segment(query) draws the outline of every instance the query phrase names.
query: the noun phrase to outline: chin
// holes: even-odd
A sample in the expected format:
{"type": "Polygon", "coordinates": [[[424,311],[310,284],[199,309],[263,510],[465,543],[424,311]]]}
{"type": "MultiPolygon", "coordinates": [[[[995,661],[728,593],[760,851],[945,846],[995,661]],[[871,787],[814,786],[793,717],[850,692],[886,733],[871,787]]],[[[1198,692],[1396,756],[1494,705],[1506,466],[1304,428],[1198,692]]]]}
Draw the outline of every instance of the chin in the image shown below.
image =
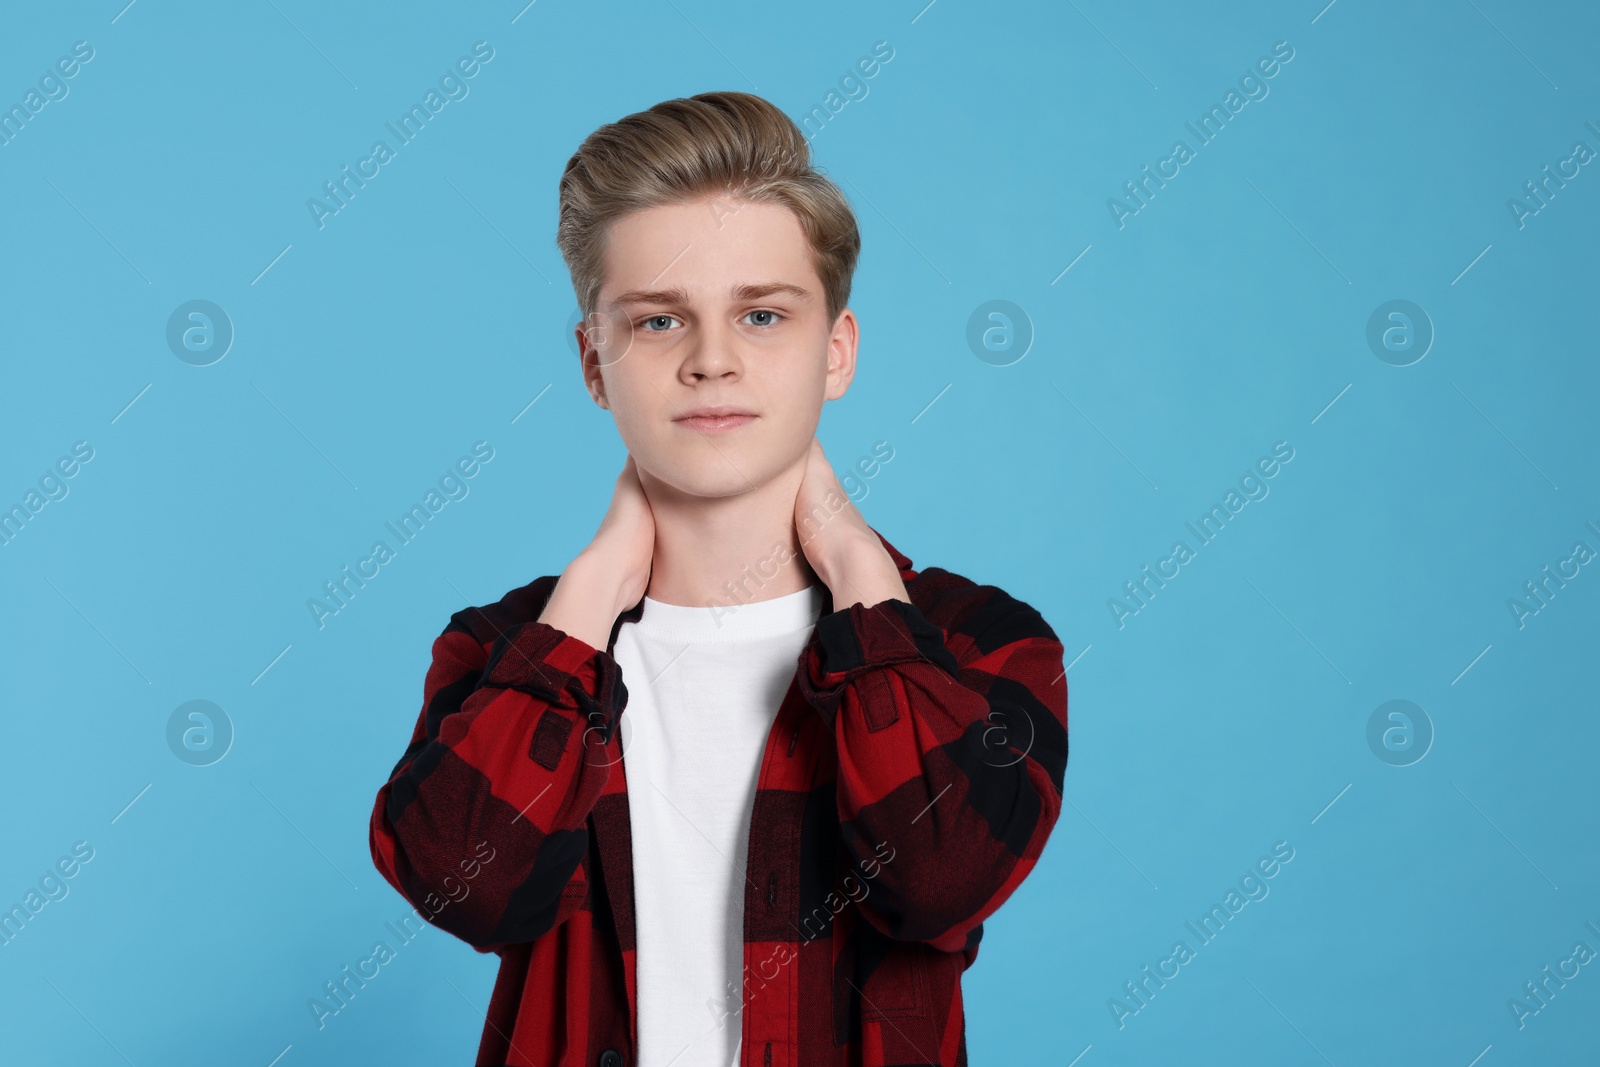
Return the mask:
{"type": "Polygon", "coordinates": [[[787,466],[761,450],[744,449],[728,444],[719,444],[720,453],[707,449],[694,448],[687,455],[680,450],[661,450],[646,458],[635,453],[636,460],[656,481],[686,497],[714,499],[738,496],[766,484],[787,466]]]}
{"type": "Polygon", "coordinates": [[[685,496],[707,499],[715,499],[738,496],[760,486],[768,480],[769,473],[763,468],[758,468],[733,456],[729,456],[738,469],[718,459],[714,466],[709,464],[690,464],[680,468],[669,468],[656,474],[658,478],[685,496]]]}
{"type": "MultiPolygon", "coordinates": [[[[709,499],[735,497],[762,486],[790,471],[807,457],[812,436],[808,433],[796,441],[776,441],[766,437],[747,436],[741,431],[704,440],[679,437],[675,427],[671,436],[649,435],[629,449],[642,470],[659,483],[686,497],[709,499]]],[[[778,435],[787,438],[793,433],[778,435]]]]}

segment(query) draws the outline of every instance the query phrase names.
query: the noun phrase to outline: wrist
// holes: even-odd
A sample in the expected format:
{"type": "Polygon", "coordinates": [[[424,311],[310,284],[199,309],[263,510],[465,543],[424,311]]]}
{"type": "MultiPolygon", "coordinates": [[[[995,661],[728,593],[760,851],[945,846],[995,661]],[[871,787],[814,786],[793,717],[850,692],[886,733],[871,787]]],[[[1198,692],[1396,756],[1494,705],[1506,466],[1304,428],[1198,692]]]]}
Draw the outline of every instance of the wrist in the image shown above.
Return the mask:
{"type": "Polygon", "coordinates": [[[895,562],[874,534],[870,541],[860,538],[850,538],[838,545],[825,564],[826,574],[822,577],[831,592],[835,611],[844,610],[856,603],[872,606],[890,598],[908,600],[908,595],[895,562]]]}
{"type": "Polygon", "coordinates": [[[590,561],[575,559],[561,574],[538,620],[586,643],[597,650],[605,650],[611,629],[621,609],[612,608],[619,596],[615,582],[606,580],[606,572],[593,566],[590,561]]]}
{"type": "Polygon", "coordinates": [[[565,586],[574,597],[581,596],[586,603],[600,606],[608,612],[608,623],[639,599],[628,600],[629,590],[635,585],[612,561],[590,549],[585,549],[577,555],[562,573],[557,587],[565,586]]]}

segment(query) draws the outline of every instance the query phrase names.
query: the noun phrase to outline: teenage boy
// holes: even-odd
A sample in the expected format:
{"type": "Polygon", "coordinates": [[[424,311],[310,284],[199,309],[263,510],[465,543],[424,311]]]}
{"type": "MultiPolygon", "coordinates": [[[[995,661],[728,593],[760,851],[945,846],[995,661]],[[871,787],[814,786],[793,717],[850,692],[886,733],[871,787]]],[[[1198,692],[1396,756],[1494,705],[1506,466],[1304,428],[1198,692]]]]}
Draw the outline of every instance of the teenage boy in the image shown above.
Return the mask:
{"type": "Polygon", "coordinates": [[[976,957],[984,923],[1034,867],[1059,812],[1068,745],[1062,644],[1030,605],[938,567],[919,571],[851,505],[814,436],[823,402],[844,396],[855,370],[859,324],[846,305],[860,240],[844,195],[811,166],[806,138],[779,109],[755,95],[719,91],[665,102],[594,131],[567,164],[560,186],[559,242],[585,317],[577,331],[584,383],[596,404],[611,413],[629,454],[595,537],[562,571],[455,614],[436,641],[411,742],[375,801],[369,836],[376,867],[432,923],[501,961],[475,1063],[651,1067],[966,1064],[961,976],[976,957]]]}

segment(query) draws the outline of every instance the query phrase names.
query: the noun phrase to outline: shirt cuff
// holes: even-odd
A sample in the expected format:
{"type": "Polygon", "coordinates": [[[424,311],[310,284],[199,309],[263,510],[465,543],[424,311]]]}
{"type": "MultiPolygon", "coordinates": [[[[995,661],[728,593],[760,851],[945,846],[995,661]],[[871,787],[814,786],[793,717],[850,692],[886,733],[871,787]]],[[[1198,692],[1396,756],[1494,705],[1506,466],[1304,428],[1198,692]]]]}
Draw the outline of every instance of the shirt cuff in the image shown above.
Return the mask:
{"type": "Polygon", "coordinates": [[[552,707],[578,714],[595,728],[602,743],[609,742],[614,725],[626,702],[627,694],[619,666],[611,655],[546,623],[531,621],[520,624],[495,639],[479,681],[480,686],[514,689],[542,699],[552,707]]]}
{"type": "Polygon", "coordinates": [[[857,685],[869,729],[875,731],[893,723],[899,716],[892,689],[876,670],[897,664],[925,660],[944,668],[953,678],[959,671],[958,663],[945,644],[945,631],[930,621],[916,605],[892,597],[872,606],[858,603],[820,618],[803,653],[800,675],[801,692],[831,726],[847,685],[857,685]]]}

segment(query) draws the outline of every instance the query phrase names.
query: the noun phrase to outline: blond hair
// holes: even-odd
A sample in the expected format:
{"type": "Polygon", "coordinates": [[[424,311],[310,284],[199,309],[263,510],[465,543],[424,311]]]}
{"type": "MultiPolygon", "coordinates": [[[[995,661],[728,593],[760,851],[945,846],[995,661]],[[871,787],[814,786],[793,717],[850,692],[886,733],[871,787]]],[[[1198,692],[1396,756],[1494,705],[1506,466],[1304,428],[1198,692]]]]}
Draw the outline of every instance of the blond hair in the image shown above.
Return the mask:
{"type": "Polygon", "coordinates": [[[559,217],[556,241],[567,264],[583,316],[593,314],[604,279],[604,255],[610,223],[631,212],[719,194],[751,201],[783,204],[793,210],[812,250],[812,263],[823,285],[830,325],[847,304],[861,242],[855,216],[841,189],[811,165],[809,142],[792,120],[766,99],[742,92],[718,91],[665,101],[594,130],[568,161],[559,185],[559,217]]]}

